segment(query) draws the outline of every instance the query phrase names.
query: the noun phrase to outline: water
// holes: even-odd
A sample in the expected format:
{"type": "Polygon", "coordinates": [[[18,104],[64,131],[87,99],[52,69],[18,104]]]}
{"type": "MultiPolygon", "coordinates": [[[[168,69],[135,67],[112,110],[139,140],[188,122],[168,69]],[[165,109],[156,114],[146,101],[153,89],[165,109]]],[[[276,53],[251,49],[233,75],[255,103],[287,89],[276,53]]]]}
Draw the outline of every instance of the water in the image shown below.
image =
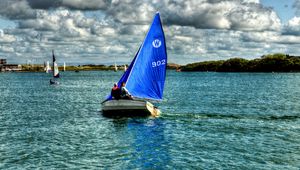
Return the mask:
{"type": "Polygon", "coordinates": [[[102,116],[100,102],[108,94],[113,83],[119,79],[121,72],[97,71],[93,72],[63,72],[58,86],[49,86],[49,74],[41,73],[0,73],[0,169],[170,169],[300,169],[300,73],[280,73],[276,74],[268,73],[189,73],[168,71],[167,76],[164,99],[159,105],[162,115],[158,118],[134,118],[110,119],[102,116]]]}

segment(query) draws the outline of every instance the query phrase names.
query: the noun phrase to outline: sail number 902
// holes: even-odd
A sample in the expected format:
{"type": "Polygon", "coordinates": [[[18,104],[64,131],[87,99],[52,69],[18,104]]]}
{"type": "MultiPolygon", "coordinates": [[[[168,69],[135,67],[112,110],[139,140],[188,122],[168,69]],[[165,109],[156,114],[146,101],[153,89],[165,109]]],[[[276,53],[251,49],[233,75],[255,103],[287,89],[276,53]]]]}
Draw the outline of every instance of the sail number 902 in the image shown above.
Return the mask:
{"type": "Polygon", "coordinates": [[[167,64],[166,63],[164,58],[163,60],[155,61],[157,62],[152,62],[152,67],[157,67],[163,65],[167,64]]]}

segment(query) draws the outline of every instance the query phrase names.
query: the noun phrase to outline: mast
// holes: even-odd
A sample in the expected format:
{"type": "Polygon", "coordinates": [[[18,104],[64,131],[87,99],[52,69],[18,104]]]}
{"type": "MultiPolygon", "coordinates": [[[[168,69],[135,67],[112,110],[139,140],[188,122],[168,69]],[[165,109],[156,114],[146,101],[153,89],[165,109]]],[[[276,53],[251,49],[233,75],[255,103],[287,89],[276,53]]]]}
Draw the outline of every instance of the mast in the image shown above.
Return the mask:
{"type": "Polygon", "coordinates": [[[54,50],[52,51],[53,57],[53,77],[55,78],[59,78],[59,73],[58,66],[56,62],[56,59],[54,54],[54,50]]]}
{"type": "Polygon", "coordinates": [[[55,61],[54,54],[54,50],[52,50],[52,54],[53,60],[52,64],[53,66],[53,77],[55,77],[55,66],[54,65],[55,61]]]}

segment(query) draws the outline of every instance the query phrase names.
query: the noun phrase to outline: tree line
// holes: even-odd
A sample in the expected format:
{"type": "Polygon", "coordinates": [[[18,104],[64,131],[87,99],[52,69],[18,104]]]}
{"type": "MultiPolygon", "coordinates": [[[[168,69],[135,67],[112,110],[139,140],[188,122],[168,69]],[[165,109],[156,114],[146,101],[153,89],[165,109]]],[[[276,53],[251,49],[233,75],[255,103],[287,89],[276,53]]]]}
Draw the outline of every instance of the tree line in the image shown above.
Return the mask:
{"type": "Polygon", "coordinates": [[[180,67],[181,71],[202,71],[225,72],[299,72],[300,70],[300,57],[298,56],[291,56],[287,54],[283,54],[277,53],[279,54],[271,54],[262,56],[261,58],[250,60],[245,59],[241,58],[232,58],[227,60],[213,61],[207,61],[194,63],[185,65],[180,67]]]}

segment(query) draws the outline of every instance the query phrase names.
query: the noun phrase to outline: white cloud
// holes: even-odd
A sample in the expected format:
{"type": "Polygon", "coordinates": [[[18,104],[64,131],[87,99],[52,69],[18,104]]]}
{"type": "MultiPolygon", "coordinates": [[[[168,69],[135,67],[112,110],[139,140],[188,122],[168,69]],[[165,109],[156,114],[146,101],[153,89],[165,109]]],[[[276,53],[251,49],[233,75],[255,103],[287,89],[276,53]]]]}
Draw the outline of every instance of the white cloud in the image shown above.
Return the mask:
{"type": "Polygon", "coordinates": [[[229,14],[229,16],[231,23],[231,28],[235,29],[236,30],[255,31],[259,31],[272,30],[279,31],[281,27],[280,19],[279,19],[277,15],[274,11],[259,9],[261,8],[256,9],[259,11],[255,11],[251,8],[249,7],[245,7],[243,8],[235,8],[233,12],[229,14]]]}
{"type": "Polygon", "coordinates": [[[112,57],[116,57],[118,61],[129,62],[134,56],[143,40],[156,11],[160,11],[165,32],[169,61],[179,63],[184,63],[207,60],[226,59],[233,57],[244,57],[251,58],[258,57],[264,54],[274,52],[284,52],[294,54],[300,51],[296,48],[300,41],[300,19],[296,17],[290,20],[286,25],[282,26],[276,13],[272,9],[263,7],[258,0],[168,0],[154,1],[146,0],[142,1],[128,0],[124,1],[118,0],[107,1],[103,0],[71,0],[46,0],[42,2],[38,0],[13,0],[5,6],[12,11],[0,10],[0,15],[13,19],[17,24],[17,28],[7,29],[0,32],[0,54],[24,61],[35,56],[42,61],[51,57],[51,50],[55,49],[59,59],[74,62],[85,62],[110,63],[112,57]],[[94,10],[101,9],[100,11],[86,12],[86,10],[94,10]],[[17,6],[22,7],[20,11],[15,10],[17,6]]]}
{"type": "Polygon", "coordinates": [[[44,9],[57,8],[61,7],[78,10],[94,10],[105,9],[110,4],[109,0],[26,0],[32,9],[44,9]]]}
{"type": "Polygon", "coordinates": [[[293,7],[296,11],[296,15],[297,13],[299,16],[300,12],[300,0],[294,0],[293,7]]]}
{"type": "Polygon", "coordinates": [[[183,0],[165,0],[157,2],[145,1],[139,1],[127,0],[125,4],[119,1],[113,2],[107,13],[112,16],[115,20],[125,24],[132,23],[138,24],[148,22],[152,19],[153,13],[158,10],[161,12],[165,24],[169,25],[190,26],[197,28],[222,29],[249,30],[259,31],[268,30],[278,30],[280,27],[280,21],[275,12],[270,9],[266,8],[259,4],[259,1],[255,0],[245,0],[241,1],[237,0],[223,0],[225,1],[217,0],[213,1],[207,0],[191,0],[187,1],[183,0]]]}
{"type": "Polygon", "coordinates": [[[292,35],[300,35],[300,17],[296,17],[296,16],[294,17],[288,21],[288,23],[284,26],[283,30],[283,34],[292,35]]]}
{"type": "Polygon", "coordinates": [[[104,0],[62,0],[62,5],[68,7],[78,9],[105,9],[107,6],[108,5],[108,1],[104,0]]]}
{"type": "Polygon", "coordinates": [[[259,4],[261,2],[258,0],[242,0],[243,3],[255,3],[259,4]]]}
{"type": "Polygon", "coordinates": [[[0,3],[0,15],[12,19],[21,19],[34,18],[36,15],[35,11],[32,9],[31,9],[26,0],[1,0],[0,3]]]}
{"type": "Polygon", "coordinates": [[[247,32],[243,33],[243,40],[249,42],[269,43],[275,44],[273,43],[280,44],[300,44],[300,36],[290,35],[281,35],[281,33],[279,32],[274,32],[268,31],[270,32],[265,31],[267,32],[247,32]]]}
{"type": "Polygon", "coordinates": [[[14,41],[16,41],[16,39],[13,35],[5,34],[3,30],[0,29],[0,43],[10,43],[14,41]]]}

